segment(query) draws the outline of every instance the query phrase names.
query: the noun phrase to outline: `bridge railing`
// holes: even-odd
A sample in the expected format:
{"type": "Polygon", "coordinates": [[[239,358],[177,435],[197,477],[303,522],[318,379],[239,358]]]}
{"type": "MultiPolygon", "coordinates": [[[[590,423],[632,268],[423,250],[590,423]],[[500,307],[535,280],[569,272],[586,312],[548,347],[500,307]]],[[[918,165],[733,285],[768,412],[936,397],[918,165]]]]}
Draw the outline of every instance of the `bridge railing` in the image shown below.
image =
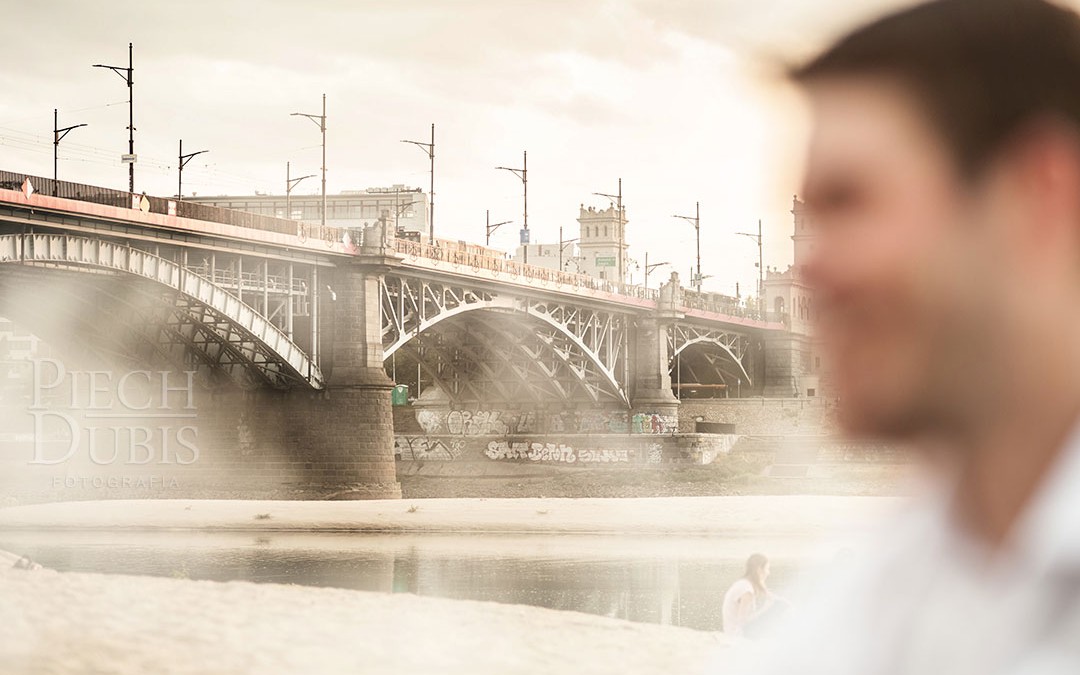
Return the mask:
{"type": "MultiPolygon", "coordinates": [[[[354,247],[362,244],[363,228],[320,227],[302,222],[174,199],[132,194],[124,191],[0,170],[0,189],[20,190],[25,180],[29,179],[36,192],[57,197],[124,208],[142,209],[144,198],[149,212],[284,234],[297,235],[303,238],[321,236],[329,248],[348,240],[354,247]]],[[[438,238],[435,245],[393,237],[393,248],[402,255],[427,258],[470,267],[476,272],[485,269],[513,279],[520,278],[559,284],[647,300],[657,300],[658,290],[523,263],[490,254],[491,249],[438,238]]],[[[730,316],[788,324],[788,315],[759,311],[735,298],[684,289],[682,306],[730,316]]]]}
{"type": "MultiPolygon", "coordinates": [[[[297,221],[174,199],[142,195],[107,188],[51,179],[17,172],[0,171],[0,189],[21,190],[25,180],[29,179],[35,192],[50,196],[123,208],[140,208],[143,196],[148,200],[148,212],[165,215],[170,215],[252,229],[289,234],[295,234],[318,230],[297,221]]],[[[343,233],[337,228],[328,228],[323,237],[333,243],[341,241],[343,233]]]]}
{"type": "Polygon", "coordinates": [[[687,308],[703,310],[723,315],[789,325],[790,319],[786,313],[763,312],[751,303],[735,297],[712,293],[699,293],[689,289],[683,289],[682,305],[687,308]]]}
{"type": "MultiPolygon", "coordinates": [[[[427,258],[462,266],[471,267],[474,272],[485,270],[496,272],[511,279],[526,278],[548,283],[559,283],[581,288],[648,300],[657,300],[660,291],[637,285],[617,283],[582,274],[563,272],[544,267],[531,265],[489,254],[490,249],[456,241],[436,239],[436,245],[398,238],[393,240],[395,251],[406,256],[427,258]]],[[[683,288],[681,305],[686,308],[702,310],[733,317],[787,324],[787,315],[761,311],[755,306],[739,298],[713,293],[700,293],[683,288]]]]}
{"type": "Polygon", "coordinates": [[[566,272],[520,262],[470,249],[483,247],[473,247],[449,240],[437,240],[435,245],[396,238],[394,242],[395,251],[407,256],[427,258],[462,266],[471,267],[474,271],[487,270],[506,276],[511,279],[522,278],[548,283],[555,283],[644,299],[656,299],[658,291],[634,285],[616,283],[581,274],[566,272]]]}

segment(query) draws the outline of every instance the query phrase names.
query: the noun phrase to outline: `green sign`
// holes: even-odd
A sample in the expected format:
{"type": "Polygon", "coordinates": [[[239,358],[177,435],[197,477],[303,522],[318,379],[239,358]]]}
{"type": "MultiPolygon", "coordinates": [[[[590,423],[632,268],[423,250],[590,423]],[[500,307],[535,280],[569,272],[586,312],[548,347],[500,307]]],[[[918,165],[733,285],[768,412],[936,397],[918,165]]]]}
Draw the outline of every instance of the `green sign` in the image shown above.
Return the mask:
{"type": "Polygon", "coordinates": [[[392,389],[392,406],[401,406],[408,405],[409,388],[407,385],[399,384],[392,389]]]}
{"type": "Polygon", "coordinates": [[[596,259],[596,265],[599,267],[614,267],[616,264],[616,258],[613,256],[598,256],[596,259]]]}

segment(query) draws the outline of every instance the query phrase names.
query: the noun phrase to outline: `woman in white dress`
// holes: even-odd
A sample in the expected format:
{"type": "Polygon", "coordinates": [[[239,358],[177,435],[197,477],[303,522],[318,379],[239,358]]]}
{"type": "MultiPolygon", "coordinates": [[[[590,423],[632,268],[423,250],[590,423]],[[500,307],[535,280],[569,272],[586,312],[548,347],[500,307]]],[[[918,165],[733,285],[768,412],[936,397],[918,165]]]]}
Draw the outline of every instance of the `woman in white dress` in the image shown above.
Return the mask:
{"type": "Polygon", "coordinates": [[[722,607],[723,633],[730,635],[743,636],[745,627],[770,609],[776,600],[765,584],[770,572],[770,563],[764,554],[756,553],[748,558],[744,576],[732,584],[724,595],[722,607]]]}

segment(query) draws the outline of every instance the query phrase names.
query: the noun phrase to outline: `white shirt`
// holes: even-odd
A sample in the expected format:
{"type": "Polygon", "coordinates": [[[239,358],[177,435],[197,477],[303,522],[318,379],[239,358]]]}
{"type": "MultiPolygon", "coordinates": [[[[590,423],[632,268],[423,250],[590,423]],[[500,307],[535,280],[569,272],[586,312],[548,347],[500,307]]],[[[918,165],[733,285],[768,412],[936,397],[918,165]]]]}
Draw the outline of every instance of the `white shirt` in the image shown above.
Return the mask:
{"type": "Polygon", "coordinates": [[[749,593],[751,599],[752,609],[756,609],[756,597],[754,587],[750,581],[744,577],[736,581],[725,593],[722,604],[723,632],[730,635],[742,635],[744,626],[738,608],[740,600],[749,593]]]}
{"type": "Polygon", "coordinates": [[[938,490],[934,495],[918,497],[897,522],[883,526],[876,552],[819,590],[819,598],[806,605],[778,642],[772,642],[754,656],[763,657],[744,672],[778,675],[1059,675],[1080,673],[1080,438],[1075,433],[1017,524],[1004,548],[992,554],[959,528],[950,516],[951,490],[938,490]]]}

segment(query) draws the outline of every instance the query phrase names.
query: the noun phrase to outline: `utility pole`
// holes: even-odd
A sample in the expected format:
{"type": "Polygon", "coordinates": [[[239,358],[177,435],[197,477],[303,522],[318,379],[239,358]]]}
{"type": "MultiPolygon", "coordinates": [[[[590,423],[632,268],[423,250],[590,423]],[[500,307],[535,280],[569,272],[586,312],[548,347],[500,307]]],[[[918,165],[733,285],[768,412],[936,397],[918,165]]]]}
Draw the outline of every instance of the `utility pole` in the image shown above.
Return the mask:
{"type": "Polygon", "coordinates": [[[398,203],[398,198],[401,192],[395,192],[395,205],[394,228],[395,236],[397,236],[399,219],[401,215],[402,211],[413,206],[418,202],[411,201],[406,203],[398,203]]]}
{"type": "Polygon", "coordinates": [[[80,124],[62,128],[58,128],[58,110],[54,108],[54,177],[53,189],[52,192],[53,196],[57,196],[58,166],[58,149],[60,141],[72,130],[78,128],[87,126],[87,124],[80,124]]]}
{"type": "Polygon", "coordinates": [[[129,154],[123,157],[122,161],[129,164],[129,193],[135,194],[135,165],[136,159],[134,147],[133,96],[133,44],[129,42],[129,65],[125,68],[100,64],[96,64],[92,67],[107,68],[116,73],[124,79],[129,90],[129,154]]]}
{"type": "Polygon", "coordinates": [[[670,264],[667,262],[656,263],[650,264],[648,261],[648,250],[645,253],[645,262],[644,285],[645,288],[648,289],[648,278],[652,270],[658,267],[664,266],[670,264]]]}
{"type": "Polygon", "coordinates": [[[559,270],[560,272],[564,271],[563,259],[563,255],[565,247],[568,244],[579,241],[579,238],[575,238],[567,240],[563,240],[563,227],[561,225],[559,231],[559,270]]]}
{"type": "Polygon", "coordinates": [[[521,169],[498,166],[496,170],[505,170],[509,171],[518,177],[523,183],[524,206],[523,219],[523,229],[520,236],[520,242],[524,248],[524,253],[523,262],[528,265],[528,245],[529,247],[528,224],[527,195],[527,151],[523,151],[523,165],[521,169]]]}
{"type": "Polygon", "coordinates": [[[430,143],[425,143],[416,141],[402,140],[401,142],[415,145],[427,153],[430,160],[430,181],[428,214],[429,218],[429,244],[433,246],[435,242],[434,235],[434,170],[435,148],[435,123],[431,124],[431,136],[430,143]]]}
{"type": "Polygon", "coordinates": [[[618,180],[618,191],[616,195],[612,195],[603,193],[592,193],[597,196],[602,196],[615,201],[618,217],[618,221],[617,244],[618,248],[617,257],[617,270],[619,283],[625,283],[624,246],[624,231],[626,221],[622,195],[622,182],[621,177],[618,180]]]}
{"type": "Polygon", "coordinates": [[[183,142],[181,138],[179,142],[178,184],[178,191],[177,195],[178,201],[182,201],[182,176],[183,170],[187,163],[195,156],[208,152],[206,149],[185,155],[183,152],[183,142]]]}
{"type": "Polygon", "coordinates": [[[308,178],[314,177],[315,175],[311,174],[296,178],[295,179],[291,178],[291,163],[287,161],[286,195],[286,218],[292,221],[291,202],[291,192],[298,183],[308,178]]]}
{"type": "Polygon", "coordinates": [[[764,291],[763,248],[762,221],[758,218],[758,230],[756,235],[751,233],[737,233],[738,235],[748,237],[755,241],[758,247],[759,259],[756,265],[758,269],[758,295],[759,315],[764,318],[765,309],[764,302],[764,291]]]}
{"type": "Polygon", "coordinates": [[[502,225],[508,224],[513,221],[504,221],[499,223],[493,224],[490,223],[490,210],[486,210],[486,246],[490,246],[490,237],[492,232],[502,225]]]}
{"type": "Polygon", "coordinates": [[[322,137],[322,158],[321,177],[322,185],[321,189],[322,199],[320,231],[321,237],[326,237],[326,231],[327,197],[326,188],[326,121],[327,117],[326,112],[326,94],[322,95],[322,114],[318,115],[299,113],[292,113],[292,116],[302,116],[307,118],[314,122],[320,129],[322,137]]]}
{"type": "Polygon", "coordinates": [[[683,219],[693,224],[695,228],[696,238],[696,275],[693,280],[693,285],[696,291],[700,293],[703,279],[702,275],[701,262],[700,231],[700,203],[696,201],[696,209],[694,217],[676,215],[672,217],[683,219]]]}

